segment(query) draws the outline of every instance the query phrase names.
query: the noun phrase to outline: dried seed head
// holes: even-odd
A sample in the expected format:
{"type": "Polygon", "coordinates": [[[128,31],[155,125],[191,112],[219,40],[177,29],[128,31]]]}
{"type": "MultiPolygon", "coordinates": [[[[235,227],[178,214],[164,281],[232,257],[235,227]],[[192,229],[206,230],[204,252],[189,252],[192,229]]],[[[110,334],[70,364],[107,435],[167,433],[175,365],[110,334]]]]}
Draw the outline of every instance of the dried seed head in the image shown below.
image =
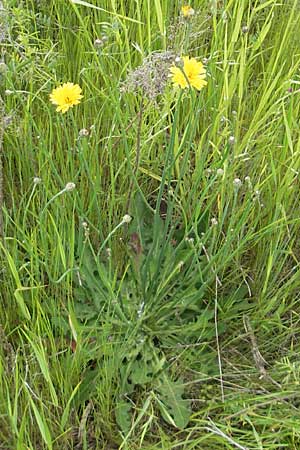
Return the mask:
{"type": "Polygon", "coordinates": [[[211,221],[211,225],[213,226],[217,226],[218,224],[218,222],[216,218],[212,218],[211,221]]]}
{"type": "Polygon", "coordinates": [[[141,91],[143,95],[147,97],[151,100],[155,100],[159,95],[163,93],[168,81],[169,69],[174,59],[174,53],[169,51],[157,52],[152,53],[144,59],[141,65],[129,73],[125,81],[121,86],[121,92],[134,92],[136,93],[141,91]]]}
{"type": "Polygon", "coordinates": [[[5,7],[2,1],[0,1],[0,42],[4,41],[8,36],[8,15],[8,11],[5,7]]]}
{"type": "Polygon", "coordinates": [[[11,115],[7,115],[9,116],[4,116],[3,118],[3,122],[2,124],[4,128],[4,129],[8,127],[12,122],[13,120],[13,116],[11,115]]]}

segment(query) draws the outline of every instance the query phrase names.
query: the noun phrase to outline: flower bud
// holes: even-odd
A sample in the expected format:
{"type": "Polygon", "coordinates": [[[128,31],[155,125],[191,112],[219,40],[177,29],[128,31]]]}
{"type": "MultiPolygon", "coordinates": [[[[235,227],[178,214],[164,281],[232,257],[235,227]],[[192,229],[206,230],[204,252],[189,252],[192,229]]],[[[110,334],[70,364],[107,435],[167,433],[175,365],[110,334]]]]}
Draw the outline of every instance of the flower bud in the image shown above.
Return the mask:
{"type": "Polygon", "coordinates": [[[71,182],[68,182],[65,187],[65,191],[70,191],[74,190],[76,186],[75,183],[71,182]]]}
{"type": "Polygon", "coordinates": [[[103,47],[104,43],[102,39],[98,38],[94,41],[94,46],[95,48],[102,47],[103,47]]]}
{"type": "Polygon", "coordinates": [[[131,222],[132,218],[130,215],[126,214],[123,216],[122,222],[123,220],[123,223],[125,223],[129,224],[131,222]]]}
{"type": "Polygon", "coordinates": [[[89,136],[89,130],[84,128],[80,130],[79,133],[79,137],[85,137],[89,136]]]}
{"type": "Polygon", "coordinates": [[[40,177],[34,177],[33,181],[34,185],[40,184],[42,180],[41,179],[40,177]]]}
{"type": "Polygon", "coordinates": [[[1,62],[0,63],[0,74],[5,74],[7,71],[7,66],[3,61],[1,62]]]}
{"type": "Polygon", "coordinates": [[[233,182],[234,187],[237,189],[238,189],[242,186],[242,182],[239,178],[235,178],[233,182]]]}

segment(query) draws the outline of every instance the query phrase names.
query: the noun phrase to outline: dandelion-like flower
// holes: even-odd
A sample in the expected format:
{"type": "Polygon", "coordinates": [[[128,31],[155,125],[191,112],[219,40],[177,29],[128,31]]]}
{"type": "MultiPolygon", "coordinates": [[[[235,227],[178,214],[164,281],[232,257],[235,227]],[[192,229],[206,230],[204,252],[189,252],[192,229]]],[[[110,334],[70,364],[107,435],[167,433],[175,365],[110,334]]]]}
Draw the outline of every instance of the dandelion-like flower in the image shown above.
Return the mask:
{"type": "Polygon", "coordinates": [[[50,100],[53,104],[57,106],[56,111],[63,113],[67,112],[71,107],[80,103],[80,99],[84,97],[81,94],[82,90],[78,84],[70,83],[72,82],[68,82],[54,89],[50,95],[50,100]]]}
{"type": "Polygon", "coordinates": [[[193,87],[200,91],[204,87],[207,85],[206,76],[206,71],[202,63],[203,62],[199,62],[194,58],[190,58],[189,56],[185,56],[181,58],[183,63],[180,67],[173,65],[170,69],[171,74],[169,75],[172,79],[174,85],[178,86],[183,89],[189,87],[193,87]]]}
{"type": "Polygon", "coordinates": [[[183,16],[183,17],[188,18],[189,18],[195,14],[195,10],[189,5],[185,5],[181,7],[181,12],[183,16]]]}

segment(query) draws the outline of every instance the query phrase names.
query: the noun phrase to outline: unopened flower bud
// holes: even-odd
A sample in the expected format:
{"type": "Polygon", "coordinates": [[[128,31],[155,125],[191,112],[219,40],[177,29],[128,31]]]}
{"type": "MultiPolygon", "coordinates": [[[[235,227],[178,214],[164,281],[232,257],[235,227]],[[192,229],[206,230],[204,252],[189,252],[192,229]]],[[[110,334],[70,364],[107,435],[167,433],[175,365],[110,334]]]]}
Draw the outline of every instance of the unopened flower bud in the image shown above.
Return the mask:
{"type": "Polygon", "coordinates": [[[34,177],[33,182],[35,185],[40,184],[42,180],[41,179],[40,177],[34,177]]]}
{"type": "Polygon", "coordinates": [[[242,186],[242,182],[239,178],[235,178],[233,182],[234,187],[237,189],[238,189],[242,186]]]}
{"type": "Polygon", "coordinates": [[[104,43],[102,39],[98,38],[94,41],[94,46],[95,48],[102,47],[103,47],[104,43]]]}
{"type": "Polygon", "coordinates": [[[126,214],[125,214],[122,220],[124,224],[125,223],[129,224],[131,222],[132,218],[130,215],[126,214]]]}
{"type": "Polygon", "coordinates": [[[184,61],[183,63],[182,57],[181,59],[178,55],[175,59],[175,61],[174,61],[176,66],[179,67],[183,67],[184,65],[184,61]]]}
{"type": "Polygon", "coordinates": [[[76,186],[75,183],[71,182],[68,182],[65,187],[65,191],[70,191],[74,190],[76,186]]]}
{"type": "Polygon", "coordinates": [[[181,270],[183,268],[184,264],[183,260],[182,262],[181,260],[178,264],[178,269],[181,270]]]}
{"type": "Polygon", "coordinates": [[[80,130],[79,133],[79,137],[85,137],[89,136],[89,130],[84,128],[80,130]]]}
{"type": "Polygon", "coordinates": [[[3,61],[1,62],[0,63],[0,74],[5,74],[7,71],[7,66],[3,61]]]}

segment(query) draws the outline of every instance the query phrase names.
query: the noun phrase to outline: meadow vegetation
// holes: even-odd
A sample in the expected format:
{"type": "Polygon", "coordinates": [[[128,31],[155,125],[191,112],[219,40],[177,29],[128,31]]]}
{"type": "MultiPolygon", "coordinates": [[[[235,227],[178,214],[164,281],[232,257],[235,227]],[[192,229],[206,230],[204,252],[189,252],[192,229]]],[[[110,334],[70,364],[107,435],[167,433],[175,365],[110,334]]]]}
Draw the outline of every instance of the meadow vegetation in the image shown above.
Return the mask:
{"type": "Polygon", "coordinates": [[[135,450],[300,449],[300,317],[299,298],[300,220],[299,197],[300,150],[300,9],[299,0],[195,0],[188,5],[176,0],[1,0],[0,5],[0,122],[0,450],[114,449],[135,450]],[[207,83],[173,84],[174,69],[182,70],[185,55],[203,63],[207,83]],[[65,83],[75,83],[78,102],[71,107],[56,111],[54,90],[65,83]]]}

